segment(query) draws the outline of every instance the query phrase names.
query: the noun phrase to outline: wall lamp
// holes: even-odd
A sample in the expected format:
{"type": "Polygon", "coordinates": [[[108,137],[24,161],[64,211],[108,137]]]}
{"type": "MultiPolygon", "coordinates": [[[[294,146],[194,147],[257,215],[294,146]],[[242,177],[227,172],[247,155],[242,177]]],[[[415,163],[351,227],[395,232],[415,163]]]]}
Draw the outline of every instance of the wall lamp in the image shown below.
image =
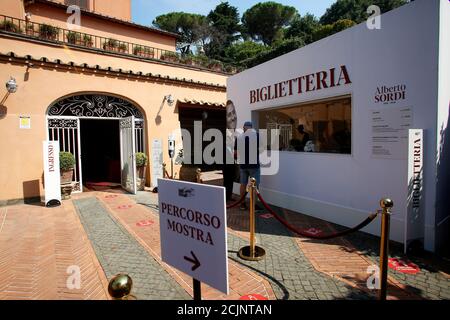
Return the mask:
{"type": "Polygon", "coordinates": [[[9,94],[10,93],[15,93],[17,91],[18,87],[16,80],[12,77],[6,83],[6,88],[9,94]]]}
{"type": "Polygon", "coordinates": [[[171,95],[166,95],[164,98],[167,102],[169,106],[172,106],[174,103],[174,99],[172,95],[170,94],[171,95]]]}

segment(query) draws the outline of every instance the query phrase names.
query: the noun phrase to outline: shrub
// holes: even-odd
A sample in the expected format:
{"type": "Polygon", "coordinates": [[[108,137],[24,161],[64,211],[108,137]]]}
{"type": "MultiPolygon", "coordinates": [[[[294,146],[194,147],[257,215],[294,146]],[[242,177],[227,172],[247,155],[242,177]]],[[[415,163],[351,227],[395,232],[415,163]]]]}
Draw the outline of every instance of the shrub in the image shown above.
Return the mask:
{"type": "Polygon", "coordinates": [[[83,44],[86,46],[92,46],[93,43],[92,38],[90,35],[85,34],[83,37],[83,44]]]}
{"type": "Polygon", "coordinates": [[[123,43],[118,46],[119,51],[123,51],[124,52],[128,51],[128,46],[125,44],[123,43]]]}
{"type": "Polygon", "coordinates": [[[136,167],[141,167],[146,166],[148,161],[148,157],[143,153],[136,153],[136,167]]]}
{"type": "Polygon", "coordinates": [[[180,60],[179,56],[174,52],[166,51],[161,56],[161,60],[175,62],[179,62],[180,60]]]}
{"type": "Polygon", "coordinates": [[[60,152],[60,156],[59,154],[60,160],[60,169],[63,171],[67,171],[73,169],[75,165],[75,158],[72,153],[68,152],[60,152]]]}
{"type": "Polygon", "coordinates": [[[44,24],[43,24],[39,26],[39,35],[44,38],[49,39],[55,39],[59,33],[59,29],[56,27],[50,25],[44,24]]]}
{"type": "Polygon", "coordinates": [[[67,34],[67,41],[72,44],[76,44],[81,41],[81,34],[76,32],[70,31],[67,34]]]}
{"type": "Polygon", "coordinates": [[[109,39],[105,41],[105,42],[103,46],[105,50],[107,48],[105,47],[115,48],[119,47],[117,46],[119,45],[118,40],[114,39],[109,39]]]}
{"type": "Polygon", "coordinates": [[[22,33],[22,30],[15,24],[12,21],[6,20],[0,23],[0,29],[5,31],[18,33],[22,33]]]}

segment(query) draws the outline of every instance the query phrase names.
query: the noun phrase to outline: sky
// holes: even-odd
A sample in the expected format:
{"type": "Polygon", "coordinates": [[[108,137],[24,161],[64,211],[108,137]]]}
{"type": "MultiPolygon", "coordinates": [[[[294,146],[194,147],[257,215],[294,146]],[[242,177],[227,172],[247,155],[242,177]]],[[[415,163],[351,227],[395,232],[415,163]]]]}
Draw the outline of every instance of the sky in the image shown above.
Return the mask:
{"type": "MultiPolygon", "coordinates": [[[[196,13],[206,15],[223,1],[219,0],[132,0],[132,21],[139,24],[146,25],[151,25],[156,16],[171,12],[180,11],[192,13],[196,13]]],[[[277,2],[295,7],[299,12],[302,15],[309,12],[319,17],[324,14],[327,8],[337,0],[274,0],[277,2]]],[[[228,2],[232,5],[237,7],[241,16],[248,9],[257,3],[265,1],[263,0],[229,0],[228,2]]]]}

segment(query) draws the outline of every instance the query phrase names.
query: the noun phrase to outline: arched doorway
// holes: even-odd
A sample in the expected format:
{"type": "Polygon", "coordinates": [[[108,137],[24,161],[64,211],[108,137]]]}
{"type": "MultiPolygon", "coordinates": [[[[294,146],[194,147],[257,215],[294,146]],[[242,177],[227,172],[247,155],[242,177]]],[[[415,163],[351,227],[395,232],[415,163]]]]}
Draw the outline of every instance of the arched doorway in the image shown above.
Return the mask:
{"type": "Polygon", "coordinates": [[[49,107],[47,113],[47,123],[48,141],[59,141],[61,151],[71,152],[75,156],[76,164],[74,171],[74,192],[83,192],[83,186],[87,183],[117,183],[131,193],[136,193],[136,178],[135,153],[140,152],[146,153],[144,117],[140,109],[133,103],[126,99],[108,94],[96,93],[92,94],[78,94],[60,99],[49,107]]]}

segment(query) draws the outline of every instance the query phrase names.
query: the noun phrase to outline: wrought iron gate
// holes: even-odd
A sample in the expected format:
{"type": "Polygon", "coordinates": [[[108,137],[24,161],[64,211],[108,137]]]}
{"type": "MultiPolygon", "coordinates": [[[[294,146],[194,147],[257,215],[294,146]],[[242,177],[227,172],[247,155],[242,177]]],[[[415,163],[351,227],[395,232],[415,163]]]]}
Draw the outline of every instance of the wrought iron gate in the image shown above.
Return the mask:
{"type": "Polygon", "coordinates": [[[72,117],[48,117],[48,141],[59,141],[60,147],[60,151],[69,152],[74,155],[76,162],[73,180],[76,183],[73,192],[83,192],[82,180],[80,136],[80,123],[78,118],[72,117]]]}

